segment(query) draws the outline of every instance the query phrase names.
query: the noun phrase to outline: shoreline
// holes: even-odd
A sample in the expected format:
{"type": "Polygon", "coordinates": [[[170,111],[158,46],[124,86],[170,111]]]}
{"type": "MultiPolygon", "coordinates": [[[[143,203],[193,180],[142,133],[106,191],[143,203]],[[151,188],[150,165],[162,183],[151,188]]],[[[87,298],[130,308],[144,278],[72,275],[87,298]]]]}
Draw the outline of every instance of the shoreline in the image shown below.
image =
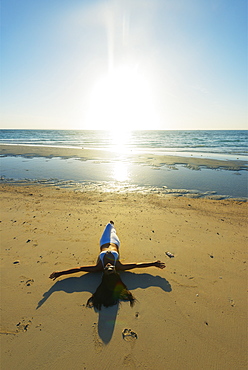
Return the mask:
{"type": "Polygon", "coordinates": [[[123,192],[157,193],[166,196],[184,196],[190,198],[198,198],[202,197],[214,199],[226,199],[231,198],[246,201],[248,197],[247,190],[247,163],[243,161],[220,160],[190,156],[184,157],[144,153],[134,154],[126,154],[109,151],[35,146],[0,145],[1,171],[1,183],[29,183],[44,184],[62,187],[69,187],[79,191],[91,190],[123,192]]]}
{"type": "Polygon", "coordinates": [[[83,161],[92,160],[102,161],[111,160],[122,160],[129,161],[140,164],[146,164],[155,167],[167,166],[184,165],[194,169],[198,169],[201,167],[212,169],[222,169],[235,171],[248,170],[248,166],[247,161],[241,160],[232,160],[208,158],[202,158],[198,156],[194,157],[194,152],[190,153],[186,156],[180,155],[180,152],[175,155],[170,154],[162,155],[159,153],[132,153],[129,151],[128,153],[124,153],[116,151],[111,151],[99,149],[92,149],[61,147],[19,145],[11,144],[0,144],[0,156],[4,157],[7,156],[21,156],[27,158],[41,157],[48,158],[59,157],[65,159],[76,158],[83,161]]]}
{"type": "Polygon", "coordinates": [[[8,147],[16,146],[21,147],[27,147],[34,148],[38,147],[44,148],[67,149],[78,150],[101,151],[105,152],[116,153],[124,155],[137,155],[148,154],[169,156],[184,157],[194,156],[197,158],[203,157],[204,159],[208,158],[216,160],[237,160],[247,162],[248,157],[248,153],[240,152],[229,152],[225,153],[221,151],[213,151],[211,152],[203,150],[199,150],[199,148],[191,148],[189,151],[185,148],[177,148],[173,150],[172,148],[164,148],[158,147],[154,148],[150,147],[142,148],[133,148],[128,146],[123,149],[117,149],[116,146],[102,147],[71,145],[33,144],[28,143],[24,144],[24,143],[19,144],[15,143],[0,143],[0,147],[3,146],[3,152],[5,146],[8,147]]]}
{"type": "Polygon", "coordinates": [[[121,370],[131,367],[150,368],[164,369],[164,364],[171,369],[200,369],[220,368],[229,370],[245,368],[247,363],[246,301],[247,239],[247,203],[230,200],[189,199],[182,197],[165,198],[155,194],[124,194],[97,192],[77,192],[67,189],[37,185],[20,186],[0,184],[1,204],[2,254],[1,265],[2,271],[1,360],[3,368],[34,369],[38,364],[40,369],[69,369],[72,363],[78,368],[83,367],[92,369],[109,367],[109,358],[121,370]],[[100,282],[100,275],[81,273],[63,277],[54,282],[47,278],[52,271],[95,263],[99,248],[99,239],[105,224],[113,218],[121,243],[121,260],[127,262],[159,259],[165,262],[167,267],[162,271],[155,268],[138,269],[122,274],[122,279],[138,300],[133,309],[127,303],[97,312],[85,307],[87,300],[100,282]],[[131,342],[123,340],[122,331],[130,327],[138,337],[131,342]],[[166,257],[167,250],[173,254],[174,258],[166,257]],[[149,351],[143,350],[149,346],[149,351]]]}

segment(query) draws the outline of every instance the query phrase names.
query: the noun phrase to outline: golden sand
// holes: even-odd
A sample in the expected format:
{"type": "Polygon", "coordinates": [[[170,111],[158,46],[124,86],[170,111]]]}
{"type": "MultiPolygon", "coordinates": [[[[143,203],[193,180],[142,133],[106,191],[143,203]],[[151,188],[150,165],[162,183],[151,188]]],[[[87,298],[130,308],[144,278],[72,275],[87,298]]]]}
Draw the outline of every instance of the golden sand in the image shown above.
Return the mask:
{"type": "Polygon", "coordinates": [[[166,198],[156,195],[126,194],[91,192],[80,192],[52,187],[30,186],[1,185],[1,267],[2,271],[1,294],[1,369],[33,369],[138,369],[198,369],[246,369],[247,363],[247,254],[247,203],[232,200],[218,201],[204,199],[166,198]],[[132,308],[126,303],[97,312],[84,306],[100,282],[101,274],[91,274],[81,273],[64,276],[53,282],[48,277],[51,272],[95,262],[99,251],[99,240],[105,224],[113,218],[121,244],[121,260],[125,262],[142,262],[160,259],[168,266],[162,271],[154,267],[122,273],[122,278],[137,299],[136,305],[132,308]],[[169,258],[165,252],[171,252],[175,257],[169,258]],[[136,335],[125,335],[132,332],[136,335]]]}

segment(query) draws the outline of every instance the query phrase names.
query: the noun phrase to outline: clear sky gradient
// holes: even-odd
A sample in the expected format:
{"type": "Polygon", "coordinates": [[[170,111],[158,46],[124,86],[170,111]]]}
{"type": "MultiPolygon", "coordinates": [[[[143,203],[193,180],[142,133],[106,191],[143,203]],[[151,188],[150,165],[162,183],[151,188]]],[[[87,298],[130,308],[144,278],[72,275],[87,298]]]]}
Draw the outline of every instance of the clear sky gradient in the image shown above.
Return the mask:
{"type": "Polygon", "coordinates": [[[247,129],[247,0],[40,0],[1,0],[1,128],[100,129],[247,129]]]}

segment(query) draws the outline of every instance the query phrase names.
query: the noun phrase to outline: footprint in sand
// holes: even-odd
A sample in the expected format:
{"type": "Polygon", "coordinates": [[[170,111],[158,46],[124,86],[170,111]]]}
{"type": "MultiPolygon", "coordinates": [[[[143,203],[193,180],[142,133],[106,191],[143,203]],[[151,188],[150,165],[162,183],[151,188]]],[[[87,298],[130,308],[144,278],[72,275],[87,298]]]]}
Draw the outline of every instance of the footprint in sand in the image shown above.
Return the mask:
{"type": "Polygon", "coordinates": [[[33,284],[34,280],[32,279],[28,279],[25,284],[27,285],[25,286],[31,286],[29,285],[33,284]]]}
{"type": "Polygon", "coordinates": [[[125,356],[123,360],[123,364],[124,366],[129,368],[130,369],[136,369],[136,367],[134,359],[132,355],[133,354],[129,354],[125,356]]]}
{"type": "Polygon", "coordinates": [[[23,280],[20,280],[20,284],[21,283],[27,286],[31,286],[34,282],[34,279],[30,279],[24,276],[19,277],[23,280]]]}
{"type": "Polygon", "coordinates": [[[29,329],[28,328],[32,322],[31,320],[26,320],[28,319],[23,318],[21,322],[20,320],[20,322],[16,324],[17,330],[17,332],[21,332],[19,331],[25,332],[29,329]]]}
{"type": "Polygon", "coordinates": [[[137,339],[138,338],[137,333],[136,333],[130,329],[125,328],[122,332],[122,336],[125,341],[133,341],[137,339]]]}

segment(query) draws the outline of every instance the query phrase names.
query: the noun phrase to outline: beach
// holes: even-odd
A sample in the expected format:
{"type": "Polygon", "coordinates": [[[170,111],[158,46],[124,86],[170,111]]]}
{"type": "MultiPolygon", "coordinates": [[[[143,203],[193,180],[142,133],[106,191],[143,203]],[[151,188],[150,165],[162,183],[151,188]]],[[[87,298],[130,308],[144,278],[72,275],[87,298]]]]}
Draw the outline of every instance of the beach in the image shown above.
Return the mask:
{"type": "Polygon", "coordinates": [[[94,191],[77,191],[60,187],[25,184],[21,185],[1,183],[1,265],[2,273],[1,296],[1,369],[108,369],[112,367],[123,369],[247,369],[247,203],[232,199],[220,200],[166,196],[159,194],[126,193],[94,191]],[[56,281],[48,279],[51,272],[95,263],[99,252],[99,240],[104,227],[112,218],[115,222],[116,230],[121,241],[120,258],[123,262],[142,262],[160,260],[165,262],[166,268],[162,270],[153,267],[121,273],[122,280],[136,297],[136,303],[132,309],[127,302],[96,312],[86,306],[86,302],[100,283],[101,274],[78,273],[61,277],[56,281]],[[125,329],[131,329],[137,336],[124,336],[125,329]],[[174,257],[168,257],[165,252],[170,252],[174,257]]]}
{"type": "Polygon", "coordinates": [[[247,1],[135,0],[8,1],[1,2],[2,98],[0,140],[0,241],[1,250],[0,370],[248,370],[247,292],[248,202],[247,47],[247,1]]]}

